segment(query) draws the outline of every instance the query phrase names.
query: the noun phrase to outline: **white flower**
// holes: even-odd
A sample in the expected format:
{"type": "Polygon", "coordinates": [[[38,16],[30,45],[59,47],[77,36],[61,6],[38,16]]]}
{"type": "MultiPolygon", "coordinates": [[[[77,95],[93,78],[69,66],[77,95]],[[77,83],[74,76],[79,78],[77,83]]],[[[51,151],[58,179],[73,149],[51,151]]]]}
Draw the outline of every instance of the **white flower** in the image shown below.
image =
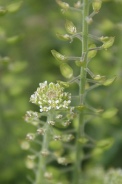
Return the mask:
{"type": "Polygon", "coordinates": [[[67,92],[64,92],[64,88],[58,83],[55,83],[57,84],[51,82],[50,84],[47,84],[47,81],[43,82],[45,83],[40,83],[38,89],[37,87],[37,91],[32,95],[31,96],[30,100],[31,102],[36,104],[40,106],[40,112],[46,112],[52,109],[68,109],[71,102],[71,94],[67,92]]]}

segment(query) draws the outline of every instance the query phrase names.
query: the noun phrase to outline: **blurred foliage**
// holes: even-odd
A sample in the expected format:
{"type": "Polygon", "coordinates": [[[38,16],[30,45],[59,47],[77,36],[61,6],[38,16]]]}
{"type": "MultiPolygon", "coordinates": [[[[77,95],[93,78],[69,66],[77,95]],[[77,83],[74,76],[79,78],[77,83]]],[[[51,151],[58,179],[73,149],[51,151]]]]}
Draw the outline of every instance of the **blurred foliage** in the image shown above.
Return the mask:
{"type": "MultiPolygon", "coordinates": [[[[55,49],[69,55],[79,55],[81,52],[80,44],[75,41],[69,46],[67,42],[62,42],[56,38],[56,33],[60,33],[64,32],[64,26],[66,17],[67,17],[74,21],[76,26],[81,18],[75,13],[67,13],[63,15],[60,11],[60,9],[53,0],[47,0],[43,1],[37,0],[36,1],[30,0],[23,1],[17,0],[1,0],[0,5],[0,79],[0,144],[0,148],[1,152],[0,157],[0,183],[9,184],[28,184],[26,177],[29,171],[25,168],[25,159],[28,153],[21,149],[21,144],[26,136],[27,133],[34,128],[25,123],[23,117],[26,111],[37,107],[31,106],[29,102],[30,95],[34,92],[38,85],[38,83],[46,80],[54,82],[63,79],[58,64],[52,56],[50,50],[55,49]]],[[[84,170],[88,167],[92,168],[93,165],[101,165],[106,169],[110,167],[122,167],[122,159],[121,155],[122,147],[122,136],[121,131],[122,125],[121,121],[122,117],[122,96],[121,92],[122,88],[122,51],[122,19],[121,21],[122,13],[121,8],[122,4],[121,0],[104,0],[102,8],[99,14],[95,17],[92,25],[90,25],[90,33],[99,36],[115,36],[115,42],[112,48],[106,51],[100,51],[93,60],[90,65],[91,70],[96,74],[106,75],[110,77],[117,75],[117,80],[109,87],[100,87],[90,93],[87,97],[88,102],[92,104],[96,108],[104,109],[104,110],[100,117],[93,118],[86,128],[86,132],[92,136],[95,140],[108,139],[111,137],[114,139],[113,145],[102,153],[90,158],[86,161],[84,161],[84,170]]],[[[67,2],[74,4],[76,0],[67,0],[67,2]]],[[[88,148],[83,150],[87,153],[90,152],[88,148]]],[[[98,180],[95,184],[102,184],[98,180]]],[[[74,74],[77,73],[77,68],[74,74]]]]}

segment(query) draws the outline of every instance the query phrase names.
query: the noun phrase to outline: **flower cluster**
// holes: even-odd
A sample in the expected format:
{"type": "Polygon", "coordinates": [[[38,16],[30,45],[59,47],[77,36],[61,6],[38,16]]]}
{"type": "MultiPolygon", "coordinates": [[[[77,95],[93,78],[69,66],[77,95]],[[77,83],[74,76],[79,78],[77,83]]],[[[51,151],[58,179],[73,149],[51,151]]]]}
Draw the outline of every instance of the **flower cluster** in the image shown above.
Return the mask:
{"type": "Polygon", "coordinates": [[[57,84],[50,82],[52,83],[47,84],[47,81],[43,82],[45,83],[40,83],[39,86],[33,95],[31,95],[30,100],[31,102],[36,104],[40,106],[40,112],[47,112],[52,109],[60,110],[67,109],[68,109],[69,106],[71,102],[71,94],[67,92],[64,92],[64,88],[58,83],[55,83],[57,84]]]}
{"type": "Polygon", "coordinates": [[[104,184],[110,184],[108,183],[113,184],[118,184],[122,183],[122,170],[120,169],[110,169],[107,173],[104,179],[104,184]]]}

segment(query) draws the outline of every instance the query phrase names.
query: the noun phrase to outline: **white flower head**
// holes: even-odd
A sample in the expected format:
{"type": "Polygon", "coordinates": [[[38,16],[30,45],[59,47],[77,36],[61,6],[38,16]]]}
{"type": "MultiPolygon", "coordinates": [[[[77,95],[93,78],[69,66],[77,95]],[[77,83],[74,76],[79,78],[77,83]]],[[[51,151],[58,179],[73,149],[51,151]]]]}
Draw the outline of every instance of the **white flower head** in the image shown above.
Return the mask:
{"type": "Polygon", "coordinates": [[[36,104],[40,106],[40,112],[46,112],[52,109],[60,110],[64,109],[68,109],[71,102],[71,94],[67,92],[64,92],[64,88],[58,83],[52,83],[52,82],[48,84],[46,80],[44,83],[40,83],[39,86],[33,95],[31,95],[30,100],[31,102],[36,104]]]}

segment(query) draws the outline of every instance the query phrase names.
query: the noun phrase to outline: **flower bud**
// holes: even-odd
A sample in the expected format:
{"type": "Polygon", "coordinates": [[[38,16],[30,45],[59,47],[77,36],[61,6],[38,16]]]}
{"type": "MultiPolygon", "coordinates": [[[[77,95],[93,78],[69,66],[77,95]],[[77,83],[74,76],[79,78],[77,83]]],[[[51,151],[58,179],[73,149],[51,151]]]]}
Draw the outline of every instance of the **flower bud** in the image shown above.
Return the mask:
{"type": "Polygon", "coordinates": [[[54,126],[55,124],[55,122],[53,121],[48,121],[48,124],[54,126]]]}
{"type": "Polygon", "coordinates": [[[52,55],[54,56],[56,60],[61,61],[65,61],[63,62],[67,61],[67,57],[61,54],[55,50],[51,50],[52,55]]]}
{"type": "Polygon", "coordinates": [[[45,172],[44,175],[45,178],[49,180],[51,180],[53,175],[51,175],[53,174],[49,172],[45,172]]]}
{"type": "Polygon", "coordinates": [[[93,0],[92,5],[94,12],[99,12],[100,9],[102,4],[102,0],[93,0]]]}
{"type": "Polygon", "coordinates": [[[67,159],[64,157],[59,157],[57,161],[58,161],[59,164],[66,165],[68,164],[67,159]]]}
{"type": "Polygon", "coordinates": [[[56,141],[60,141],[61,140],[61,136],[59,135],[54,135],[53,139],[56,141]]]}
{"type": "Polygon", "coordinates": [[[29,133],[26,135],[26,139],[30,141],[34,140],[35,136],[33,133],[29,133]]]}
{"type": "Polygon", "coordinates": [[[66,135],[63,135],[62,137],[62,141],[65,142],[69,142],[73,140],[74,139],[74,135],[70,134],[66,135]]]}
{"type": "Polygon", "coordinates": [[[38,134],[43,135],[44,135],[44,134],[46,130],[42,128],[38,128],[37,131],[38,134]]]}
{"type": "Polygon", "coordinates": [[[42,150],[41,153],[41,155],[45,157],[49,155],[49,151],[47,150],[42,150]]]}
{"type": "Polygon", "coordinates": [[[69,83],[68,82],[58,81],[60,80],[56,81],[62,86],[66,88],[69,87],[69,83]]]}
{"type": "Polygon", "coordinates": [[[102,76],[98,74],[99,75],[96,75],[92,78],[95,80],[100,80],[102,76]]]}
{"type": "Polygon", "coordinates": [[[69,8],[69,4],[65,2],[63,2],[60,0],[56,0],[57,3],[60,7],[64,9],[68,9],[69,8]]]}
{"type": "Polygon", "coordinates": [[[65,26],[66,29],[69,34],[75,34],[77,32],[76,28],[72,22],[68,20],[67,19],[65,26]]]}

